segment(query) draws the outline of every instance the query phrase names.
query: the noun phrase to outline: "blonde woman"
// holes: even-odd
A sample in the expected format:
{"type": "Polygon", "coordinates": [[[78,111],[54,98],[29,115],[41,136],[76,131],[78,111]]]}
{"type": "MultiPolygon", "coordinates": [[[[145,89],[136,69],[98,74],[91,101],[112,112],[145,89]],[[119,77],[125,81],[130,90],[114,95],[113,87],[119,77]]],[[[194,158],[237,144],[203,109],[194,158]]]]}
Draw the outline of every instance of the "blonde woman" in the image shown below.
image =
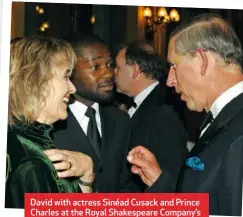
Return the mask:
{"type": "MultiPolygon", "coordinates": [[[[71,164],[68,160],[64,160],[53,165],[43,152],[51,149],[55,149],[50,134],[52,128],[52,124],[58,120],[62,120],[67,118],[67,105],[71,96],[76,90],[69,78],[76,61],[76,57],[70,45],[64,41],[51,38],[35,36],[21,39],[11,44],[10,59],[9,101],[8,123],[9,121],[7,152],[6,197],[5,206],[8,208],[24,208],[24,193],[29,192],[50,193],[81,192],[78,177],[66,178],[61,178],[56,169],[62,171],[70,168],[71,164]]],[[[91,181],[93,172],[93,163],[90,157],[80,154],[83,158],[85,162],[85,166],[82,176],[80,180],[84,178],[91,181]]]]}

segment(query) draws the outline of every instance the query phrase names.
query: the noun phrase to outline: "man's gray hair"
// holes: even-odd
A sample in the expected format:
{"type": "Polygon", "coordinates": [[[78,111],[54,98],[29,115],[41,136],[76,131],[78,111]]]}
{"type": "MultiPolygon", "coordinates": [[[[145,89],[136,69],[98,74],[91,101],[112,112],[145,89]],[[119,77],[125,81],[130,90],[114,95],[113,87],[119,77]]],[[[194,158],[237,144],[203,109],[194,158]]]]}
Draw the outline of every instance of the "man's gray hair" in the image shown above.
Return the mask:
{"type": "Polygon", "coordinates": [[[211,14],[203,14],[193,18],[193,20],[182,25],[177,28],[171,33],[170,38],[176,36],[175,49],[176,53],[183,55],[188,54],[194,55],[197,49],[207,50],[212,52],[222,60],[226,65],[233,64],[240,66],[242,69],[242,49],[240,41],[231,25],[221,17],[217,15],[211,14]]]}

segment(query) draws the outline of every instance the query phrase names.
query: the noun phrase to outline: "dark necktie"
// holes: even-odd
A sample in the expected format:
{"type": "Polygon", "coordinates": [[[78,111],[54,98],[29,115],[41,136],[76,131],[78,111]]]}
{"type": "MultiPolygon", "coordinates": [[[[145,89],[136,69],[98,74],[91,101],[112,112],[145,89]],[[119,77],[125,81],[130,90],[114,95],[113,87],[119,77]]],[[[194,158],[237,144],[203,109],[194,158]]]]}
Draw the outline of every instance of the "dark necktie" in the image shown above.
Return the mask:
{"type": "Polygon", "coordinates": [[[101,145],[101,140],[100,133],[99,133],[96,121],[95,114],[96,112],[94,108],[90,107],[89,106],[85,114],[85,115],[90,118],[88,125],[87,134],[87,136],[92,146],[96,153],[100,153],[101,145]]]}
{"type": "Polygon", "coordinates": [[[137,105],[134,100],[134,97],[128,97],[126,103],[125,103],[127,107],[128,111],[130,108],[136,108],[137,106],[137,105]]]}
{"type": "Polygon", "coordinates": [[[201,133],[203,129],[214,120],[213,116],[211,111],[209,111],[205,116],[203,121],[199,129],[199,130],[201,133]]]}
{"type": "Polygon", "coordinates": [[[132,107],[136,108],[137,106],[136,102],[134,101],[134,97],[132,100],[132,107]]]}

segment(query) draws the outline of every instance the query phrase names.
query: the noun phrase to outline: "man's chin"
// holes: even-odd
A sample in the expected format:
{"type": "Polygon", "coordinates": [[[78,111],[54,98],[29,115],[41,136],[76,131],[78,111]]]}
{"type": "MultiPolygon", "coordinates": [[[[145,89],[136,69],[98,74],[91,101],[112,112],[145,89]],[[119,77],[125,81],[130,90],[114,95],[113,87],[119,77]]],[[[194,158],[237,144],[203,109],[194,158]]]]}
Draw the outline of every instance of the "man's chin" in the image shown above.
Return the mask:
{"type": "Polygon", "coordinates": [[[189,102],[185,101],[188,109],[191,111],[198,111],[195,105],[196,104],[193,104],[189,102]]]}
{"type": "Polygon", "coordinates": [[[104,93],[100,93],[98,97],[97,95],[96,102],[98,102],[100,104],[106,104],[104,105],[109,104],[114,100],[115,95],[114,91],[110,91],[107,93],[108,92],[104,93]]]}

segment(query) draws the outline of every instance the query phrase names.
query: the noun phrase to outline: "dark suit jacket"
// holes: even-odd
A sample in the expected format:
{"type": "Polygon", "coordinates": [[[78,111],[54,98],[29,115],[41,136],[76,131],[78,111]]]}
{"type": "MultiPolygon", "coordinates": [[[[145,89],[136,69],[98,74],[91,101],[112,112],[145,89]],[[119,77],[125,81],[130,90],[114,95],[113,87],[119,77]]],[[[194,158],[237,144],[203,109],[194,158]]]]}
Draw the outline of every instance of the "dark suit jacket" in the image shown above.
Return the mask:
{"type": "Polygon", "coordinates": [[[129,116],[125,113],[113,107],[106,107],[100,106],[100,113],[102,129],[102,144],[101,153],[95,152],[89,142],[87,137],[75,117],[70,110],[67,120],[58,122],[54,127],[55,131],[53,135],[54,143],[57,148],[81,152],[87,154],[93,159],[94,165],[94,171],[96,175],[95,180],[95,189],[99,192],[119,192],[124,185],[126,172],[123,167],[126,163],[126,159],[130,135],[130,123],[129,116]]]}
{"type": "MultiPolygon", "coordinates": [[[[166,96],[165,87],[159,84],[153,90],[146,98],[134,114],[131,119],[132,123],[131,136],[131,144],[133,148],[138,145],[142,145],[152,151],[155,155],[159,162],[161,167],[165,170],[168,171],[171,176],[176,178],[178,175],[181,167],[188,152],[187,147],[186,149],[187,134],[184,126],[178,115],[174,110],[172,106],[166,105],[166,96]]],[[[143,184],[138,176],[134,175],[133,178],[134,180],[140,188],[141,191],[144,191],[146,186],[143,184]]],[[[166,192],[171,189],[165,190],[166,192]]]]}
{"type": "MultiPolygon", "coordinates": [[[[177,183],[177,192],[208,192],[210,200],[210,215],[230,215],[241,216],[242,196],[243,161],[243,110],[243,94],[240,94],[224,107],[210,126],[198,141],[190,153],[189,157],[196,156],[204,163],[205,167],[204,171],[194,171],[185,164],[182,168],[177,183]]],[[[173,180],[166,174],[162,174],[159,178],[149,190],[150,191],[161,192],[165,186],[168,187],[173,180]]]]}

